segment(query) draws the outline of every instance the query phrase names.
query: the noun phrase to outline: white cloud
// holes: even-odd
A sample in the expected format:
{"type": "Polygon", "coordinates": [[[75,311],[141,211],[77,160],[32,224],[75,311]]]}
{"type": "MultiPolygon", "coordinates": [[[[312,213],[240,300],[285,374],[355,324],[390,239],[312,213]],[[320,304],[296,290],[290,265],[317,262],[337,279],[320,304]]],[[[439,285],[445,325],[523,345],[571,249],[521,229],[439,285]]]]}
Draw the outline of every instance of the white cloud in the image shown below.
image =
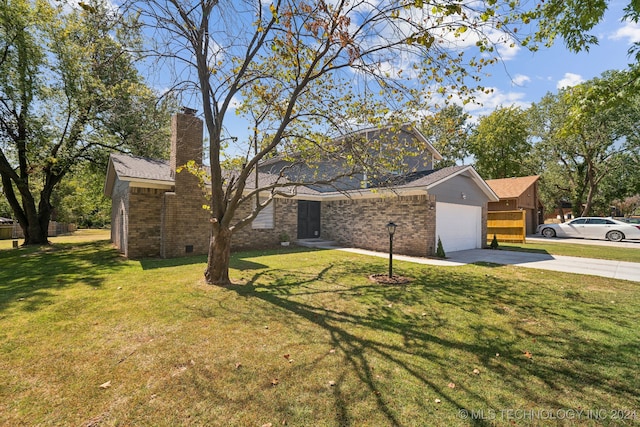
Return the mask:
{"type": "MultiPolygon", "coordinates": [[[[499,88],[493,87],[485,87],[489,93],[483,92],[476,92],[475,97],[475,101],[464,104],[459,96],[453,94],[448,102],[454,104],[462,106],[465,112],[470,115],[469,123],[477,123],[480,117],[490,114],[500,107],[518,107],[524,109],[531,107],[531,102],[525,100],[526,94],[522,92],[502,92],[499,88]]],[[[434,91],[429,95],[425,95],[425,103],[429,105],[437,105],[441,107],[445,104],[442,96],[438,95],[434,91]]],[[[432,114],[432,110],[425,110],[416,113],[416,119],[432,114]]]]}
{"type": "Polygon", "coordinates": [[[470,122],[477,122],[480,116],[487,115],[491,113],[500,107],[518,107],[524,109],[530,108],[531,102],[524,101],[526,94],[522,92],[503,92],[498,88],[493,88],[486,88],[493,90],[489,93],[481,92],[477,95],[476,103],[469,103],[464,106],[465,111],[472,116],[471,117],[470,122]]]}
{"type": "Polygon", "coordinates": [[[640,42],[640,24],[632,22],[625,22],[625,24],[615,32],[609,36],[609,39],[616,40],[627,40],[628,43],[636,43],[640,42]]]}
{"type": "Polygon", "coordinates": [[[520,74],[517,74],[512,80],[512,85],[515,86],[522,86],[526,83],[531,81],[531,78],[528,76],[520,74]]]}
{"type": "Polygon", "coordinates": [[[581,75],[572,73],[565,73],[563,78],[557,82],[557,86],[556,84],[557,89],[562,89],[562,88],[575,86],[585,81],[581,75]]]}

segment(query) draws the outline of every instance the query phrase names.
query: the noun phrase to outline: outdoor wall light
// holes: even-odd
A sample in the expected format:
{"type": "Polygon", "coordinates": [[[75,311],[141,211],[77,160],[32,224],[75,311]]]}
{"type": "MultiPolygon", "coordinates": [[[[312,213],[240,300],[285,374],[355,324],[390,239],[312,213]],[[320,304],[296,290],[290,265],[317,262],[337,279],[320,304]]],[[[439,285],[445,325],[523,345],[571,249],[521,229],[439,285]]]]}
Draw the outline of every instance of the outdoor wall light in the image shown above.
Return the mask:
{"type": "Polygon", "coordinates": [[[394,234],[396,230],[397,226],[394,222],[390,221],[386,226],[387,229],[390,236],[392,237],[394,234]]]}
{"type": "Polygon", "coordinates": [[[397,226],[394,222],[390,221],[389,222],[386,226],[389,236],[389,270],[388,274],[389,278],[393,278],[393,270],[392,266],[393,254],[392,256],[393,250],[393,237],[395,233],[397,226]]]}
{"type": "Polygon", "coordinates": [[[461,194],[461,198],[464,199],[468,198],[467,197],[466,193],[462,192],[461,194]]]}

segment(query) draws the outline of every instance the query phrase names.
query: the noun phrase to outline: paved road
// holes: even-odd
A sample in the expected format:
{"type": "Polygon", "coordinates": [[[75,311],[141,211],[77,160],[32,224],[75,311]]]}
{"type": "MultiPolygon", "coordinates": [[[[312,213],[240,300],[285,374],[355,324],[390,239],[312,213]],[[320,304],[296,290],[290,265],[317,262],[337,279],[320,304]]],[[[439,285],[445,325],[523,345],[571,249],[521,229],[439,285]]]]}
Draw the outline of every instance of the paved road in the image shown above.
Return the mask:
{"type": "MultiPolygon", "coordinates": [[[[431,265],[448,266],[457,266],[481,262],[488,262],[503,265],[514,265],[521,267],[599,276],[618,279],[640,282],[640,263],[625,262],[544,254],[501,250],[479,249],[473,249],[464,251],[450,252],[446,260],[395,255],[393,259],[431,265]]],[[[351,248],[340,248],[340,250],[388,258],[388,253],[383,253],[351,248]]]]}

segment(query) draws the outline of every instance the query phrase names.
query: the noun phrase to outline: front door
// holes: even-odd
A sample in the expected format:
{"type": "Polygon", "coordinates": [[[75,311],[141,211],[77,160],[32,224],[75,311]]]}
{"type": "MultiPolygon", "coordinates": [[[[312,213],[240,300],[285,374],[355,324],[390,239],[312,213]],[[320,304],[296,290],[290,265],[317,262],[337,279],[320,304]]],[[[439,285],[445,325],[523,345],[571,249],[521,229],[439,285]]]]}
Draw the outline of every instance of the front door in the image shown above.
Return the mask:
{"type": "Polygon", "coordinates": [[[320,236],[320,202],[314,201],[304,201],[300,200],[298,203],[298,239],[319,238],[320,236]]]}

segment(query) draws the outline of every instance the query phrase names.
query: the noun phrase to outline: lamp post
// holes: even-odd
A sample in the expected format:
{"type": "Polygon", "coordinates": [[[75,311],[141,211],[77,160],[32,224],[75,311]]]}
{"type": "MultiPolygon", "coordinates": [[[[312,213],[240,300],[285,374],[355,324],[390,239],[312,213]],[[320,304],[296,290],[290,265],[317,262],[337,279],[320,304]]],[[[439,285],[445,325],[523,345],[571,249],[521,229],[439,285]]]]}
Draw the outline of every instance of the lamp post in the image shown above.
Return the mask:
{"type": "Polygon", "coordinates": [[[389,222],[386,226],[387,230],[389,234],[389,274],[388,272],[389,278],[393,277],[392,263],[393,243],[393,237],[397,226],[394,222],[390,221],[389,222]]]}

